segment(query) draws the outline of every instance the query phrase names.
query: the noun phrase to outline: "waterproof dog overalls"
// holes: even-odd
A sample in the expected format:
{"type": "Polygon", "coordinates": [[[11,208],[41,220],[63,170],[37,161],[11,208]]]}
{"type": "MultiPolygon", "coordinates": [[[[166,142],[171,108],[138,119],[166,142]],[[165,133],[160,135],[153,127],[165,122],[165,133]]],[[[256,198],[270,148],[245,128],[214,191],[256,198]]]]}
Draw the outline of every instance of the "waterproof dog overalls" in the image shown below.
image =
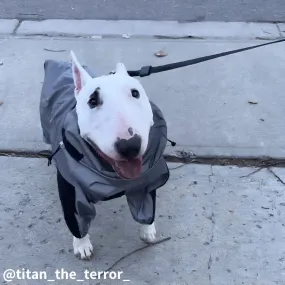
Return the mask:
{"type": "MultiPolygon", "coordinates": [[[[154,124],[150,130],[148,147],[143,157],[142,173],[138,178],[130,180],[120,178],[109,164],[100,157],[80,135],[76,110],[76,100],[74,94],[74,86],[71,63],[52,60],[46,60],[44,66],[44,79],[40,101],[40,116],[44,139],[46,143],[50,144],[57,170],[57,178],[59,194],[66,223],[72,234],[78,238],[84,237],[88,232],[91,222],[96,216],[95,204],[99,201],[104,201],[120,197],[125,194],[133,219],[142,224],[150,224],[154,221],[156,202],[156,190],[165,184],[169,178],[169,170],[163,156],[167,141],[167,126],[162,113],[158,107],[150,101],[154,118],[154,124]]],[[[90,75],[94,76],[88,68],[84,67],[90,75]]]]}

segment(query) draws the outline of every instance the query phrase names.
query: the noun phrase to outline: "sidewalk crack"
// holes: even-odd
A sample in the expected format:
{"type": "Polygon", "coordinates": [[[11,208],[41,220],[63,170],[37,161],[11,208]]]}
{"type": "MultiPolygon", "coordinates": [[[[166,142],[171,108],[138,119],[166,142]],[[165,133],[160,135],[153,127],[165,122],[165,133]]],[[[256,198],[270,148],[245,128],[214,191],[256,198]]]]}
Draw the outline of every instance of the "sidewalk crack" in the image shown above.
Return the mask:
{"type": "Polygon", "coordinates": [[[211,280],[212,282],[211,277],[211,273],[210,272],[212,264],[212,258],[211,253],[210,255],[207,266],[208,266],[208,272],[209,270],[208,276],[210,284],[212,284],[212,283],[211,280]]]}
{"type": "MultiPolygon", "coordinates": [[[[211,179],[214,175],[213,170],[213,165],[210,165],[211,174],[209,175],[208,176],[209,183],[213,182],[212,181],[211,179]]],[[[213,194],[213,190],[214,190],[213,188],[212,192],[213,194]]]]}
{"type": "Polygon", "coordinates": [[[12,34],[15,35],[23,20],[18,20],[18,22],[14,29],[13,28],[12,34]]]}

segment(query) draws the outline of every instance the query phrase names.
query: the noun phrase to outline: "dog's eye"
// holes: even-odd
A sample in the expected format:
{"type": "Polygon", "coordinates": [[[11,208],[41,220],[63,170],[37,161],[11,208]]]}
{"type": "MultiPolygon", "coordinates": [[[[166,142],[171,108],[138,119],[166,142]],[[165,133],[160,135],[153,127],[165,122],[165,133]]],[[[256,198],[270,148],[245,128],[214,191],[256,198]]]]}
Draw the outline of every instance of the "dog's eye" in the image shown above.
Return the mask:
{"type": "Polygon", "coordinates": [[[91,94],[89,98],[88,104],[90,108],[94,108],[102,104],[102,103],[100,99],[99,92],[99,88],[98,88],[94,91],[95,92],[91,94]]]}
{"type": "Polygon", "coordinates": [[[133,89],[131,91],[133,97],[138,99],[140,96],[139,92],[137,91],[139,90],[133,89]]]}
{"type": "Polygon", "coordinates": [[[94,107],[98,106],[98,102],[97,98],[90,98],[88,102],[89,107],[92,108],[96,108],[94,107]]]}

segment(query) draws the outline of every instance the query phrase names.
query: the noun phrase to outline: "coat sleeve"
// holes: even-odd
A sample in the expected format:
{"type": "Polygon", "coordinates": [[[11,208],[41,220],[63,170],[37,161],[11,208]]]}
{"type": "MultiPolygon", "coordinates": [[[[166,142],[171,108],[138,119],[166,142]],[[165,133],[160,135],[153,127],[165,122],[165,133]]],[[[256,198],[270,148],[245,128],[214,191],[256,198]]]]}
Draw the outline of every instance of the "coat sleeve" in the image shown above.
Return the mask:
{"type": "Polygon", "coordinates": [[[150,192],[138,191],[134,193],[130,194],[126,194],[127,202],[131,213],[134,220],[141,224],[152,224],[155,218],[156,202],[156,190],[154,190],[150,192]]]}

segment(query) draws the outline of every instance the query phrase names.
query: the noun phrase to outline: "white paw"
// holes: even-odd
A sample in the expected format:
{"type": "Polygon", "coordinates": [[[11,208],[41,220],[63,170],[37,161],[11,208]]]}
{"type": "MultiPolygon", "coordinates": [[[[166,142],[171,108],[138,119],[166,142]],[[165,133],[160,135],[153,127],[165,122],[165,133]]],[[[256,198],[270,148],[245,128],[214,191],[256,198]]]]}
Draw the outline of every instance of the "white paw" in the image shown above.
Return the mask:
{"type": "Polygon", "coordinates": [[[156,232],[155,225],[154,223],[150,225],[142,225],[140,229],[140,238],[147,243],[153,243],[156,239],[156,232]]]}
{"type": "Polygon", "coordinates": [[[74,254],[79,258],[85,260],[89,260],[92,258],[93,254],[93,247],[90,241],[88,233],[84,238],[78,239],[80,238],[73,237],[73,242],[74,254]]]}

